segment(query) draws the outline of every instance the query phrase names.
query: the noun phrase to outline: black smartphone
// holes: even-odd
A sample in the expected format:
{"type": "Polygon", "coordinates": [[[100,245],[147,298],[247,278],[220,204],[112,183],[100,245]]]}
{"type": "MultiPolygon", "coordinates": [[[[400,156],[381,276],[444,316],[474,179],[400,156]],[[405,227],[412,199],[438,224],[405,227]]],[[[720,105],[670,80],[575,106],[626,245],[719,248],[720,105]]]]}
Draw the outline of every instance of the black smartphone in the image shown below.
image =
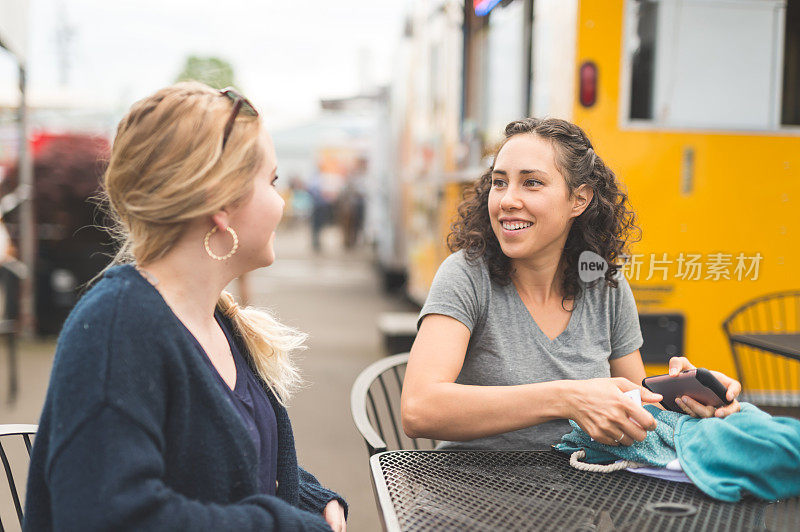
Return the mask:
{"type": "Polygon", "coordinates": [[[726,388],[711,372],[703,368],[698,368],[691,370],[686,370],[674,377],[667,374],[654,376],[643,379],[642,386],[651,391],[663,396],[661,404],[665,409],[681,413],[685,412],[674,402],[677,397],[688,396],[702,404],[718,408],[731,403],[726,398],[726,388]]]}

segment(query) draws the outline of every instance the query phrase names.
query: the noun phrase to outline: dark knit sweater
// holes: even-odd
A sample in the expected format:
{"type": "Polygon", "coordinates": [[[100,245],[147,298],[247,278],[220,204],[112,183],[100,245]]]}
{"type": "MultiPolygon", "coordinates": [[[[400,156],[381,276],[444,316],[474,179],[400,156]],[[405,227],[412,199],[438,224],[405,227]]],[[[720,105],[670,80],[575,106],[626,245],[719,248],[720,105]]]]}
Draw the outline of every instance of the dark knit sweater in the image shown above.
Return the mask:
{"type": "MultiPolygon", "coordinates": [[[[342,498],[321,486],[311,474],[298,467],[290,422],[286,410],[264,385],[278,421],[277,497],[258,493],[257,452],[237,411],[220,388],[212,368],[202,360],[188,332],[155,289],[130,266],[113,267],[80,301],[66,321],[60,336],[45,405],[32,452],[25,511],[24,530],[331,530],[320,514],[330,500],[342,498]]],[[[247,353],[239,338],[235,338],[241,353],[247,353]]]]}

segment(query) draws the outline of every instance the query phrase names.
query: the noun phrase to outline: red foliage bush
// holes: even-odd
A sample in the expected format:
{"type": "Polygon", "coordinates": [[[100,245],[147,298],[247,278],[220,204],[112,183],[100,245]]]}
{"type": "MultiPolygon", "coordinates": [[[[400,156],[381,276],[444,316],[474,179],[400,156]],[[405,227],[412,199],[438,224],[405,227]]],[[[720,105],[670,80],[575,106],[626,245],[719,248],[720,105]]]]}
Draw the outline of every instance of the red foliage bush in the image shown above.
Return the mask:
{"type": "MultiPolygon", "coordinates": [[[[77,134],[43,136],[35,140],[33,148],[34,184],[33,196],[37,239],[36,292],[37,319],[39,333],[56,334],[68,312],[77,299],[83,285],[98,273],[108,261],[108,255],[112,252],[110,236],[98,226],[105,222],[94,200],[100,190],[100,181],[107,165],[110,147],[106,138],[77,134]],[[74,289],[65,292],[53,283],[53,273],[57,270],[69,272],[74,279],[74,289]]],[[[7,214],[4,221],[15,245],[19,250],[19,207],[7,214]]],[[[17,189],[18,169],[14,167],[0,185],[0,197],[17,189]]]]}

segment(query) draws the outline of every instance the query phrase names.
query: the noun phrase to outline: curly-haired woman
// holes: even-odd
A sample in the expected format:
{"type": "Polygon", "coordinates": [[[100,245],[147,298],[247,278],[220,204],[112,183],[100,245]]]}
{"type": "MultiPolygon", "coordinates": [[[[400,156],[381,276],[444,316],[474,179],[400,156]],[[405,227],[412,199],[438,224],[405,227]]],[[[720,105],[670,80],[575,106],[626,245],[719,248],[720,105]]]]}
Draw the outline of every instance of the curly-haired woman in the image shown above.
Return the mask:
{"type": "MultiPolygon", "coordinates": [[[[658,402],[663,398],[637,385],[646,375],[639,351],[642,341],[635,302],[628,283],[618,270],[632,232],[637,232],[634,215],[613,173],[602,161],[581,128],[564,120],[527,118],[510,123],[490,169],[479,179],[459,208],[459,218],[447,240],[453,253],[441,265],[420,315],[419,330],[407,367],[402,398],[402,423],[408,435],[443,440],[443,448],[524,449],[549,447],[571,430],[566,420],[573,419],[596,440],[611,445],[630,445],[655,427],[655,419],[622,393],[639,388],[643,402],[658,402]],[[588,284],[579,279],[579,256],[586,250],[601,256],[608,265],[604,277],[588,284]]],[[[739,382],[717,373],[733,403],[717,410],[688,399],[682,407],[693,416],[724,416],[738,410],[739,382]]],[[[670,360],[670,374],[694,367],[682,356],[670,360]]]]}

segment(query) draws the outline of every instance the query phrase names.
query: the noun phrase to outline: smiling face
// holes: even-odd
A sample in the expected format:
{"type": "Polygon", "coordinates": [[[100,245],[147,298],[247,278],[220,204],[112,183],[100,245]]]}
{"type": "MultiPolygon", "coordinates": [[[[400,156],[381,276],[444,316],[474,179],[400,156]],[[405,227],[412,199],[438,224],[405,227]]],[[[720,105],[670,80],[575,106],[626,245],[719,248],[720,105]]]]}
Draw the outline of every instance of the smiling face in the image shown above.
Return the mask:
{"type": "Polygon", "coordinates": [[[262,129],[260,139],[261,144],[266,153],[264,163],[253,179],[251,192],[231,213],[230,225],[237,230],[239,237],[239,259],[245,262],[248,270],[271,265],[275,259],[274,246],[275,231],[282,217],[285,203],[275,187],[277,162],[273,143],[266,131],[262,129]]]}
{"type": "Polygon", "coordinates": [[[491,178],[492,183],[488,199],[488,207],[491,225],[503,252],[515,262],[543,259],[556,260],[560,259],[573,219],[582,213],[588,203],[581,186],[572,197],[565,179],[556,166],[556,155],[552,143],[533,134],[514,135],[503,146],[496,157],[491,178]]]}

